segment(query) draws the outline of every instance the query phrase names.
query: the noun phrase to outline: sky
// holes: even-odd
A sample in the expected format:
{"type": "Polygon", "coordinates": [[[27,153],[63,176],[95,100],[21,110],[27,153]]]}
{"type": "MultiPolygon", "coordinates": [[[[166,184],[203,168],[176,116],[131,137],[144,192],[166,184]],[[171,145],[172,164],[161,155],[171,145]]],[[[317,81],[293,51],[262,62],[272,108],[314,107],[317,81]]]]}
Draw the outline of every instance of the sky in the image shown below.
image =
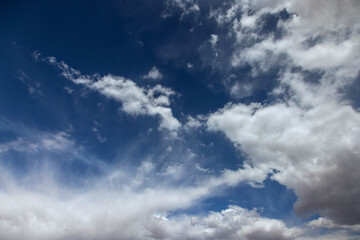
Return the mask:
{"type": "Polygon", "coordinates": [[[360,3],[356,0],[227,0],[187,0],[23,1],[18,0],[0,2],[0,238],[6,240],[18,239],[41,240],[189,239],[292,240],[354,240],[360,238],[360,3]]]}

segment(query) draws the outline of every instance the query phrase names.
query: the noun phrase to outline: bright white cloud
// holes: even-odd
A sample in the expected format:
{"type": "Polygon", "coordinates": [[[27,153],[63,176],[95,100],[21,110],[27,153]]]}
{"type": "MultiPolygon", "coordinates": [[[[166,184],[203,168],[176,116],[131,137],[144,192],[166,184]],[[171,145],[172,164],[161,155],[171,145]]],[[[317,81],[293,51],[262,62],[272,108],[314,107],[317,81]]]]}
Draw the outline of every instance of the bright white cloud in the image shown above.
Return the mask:
{"type": "Polygon", "coordinates": [[[161,17],[164,18],[168,18],[166,17],[172,16],[172,8],[176,7],[181,9],[182,11],[182,15],[181,13],[180,19],[181,21],[184,17],[184,16],[188,15],[192,13],[195,13],[200,11],[200,8],[196,0],[166,0],[166,8],[164,12],[162,13],[161,17]]]}
{"type": "Polygon", "coordinates": [[[25,178],[33,183],[29,186],[19,183],[18,179],[14,179],[5,169],[0,168],[0,183],[2,187],[0,195],[0,239],[18,239],[25,235],[27,239],[111,239],[155,239],[164,233],[167,239],[182,239],[187,236],[181,229],[187,229],[186,234],[190,234],[195,239],[203,239],[206,234],[211,240],[223,235],[223,239],[233,239],[241,237],[245,239],[251,239],[256,236],[276,236],[289,239],[300,231],[296,228],[287,228],[282,221],[261,218],[255,210],[250,211],[234,206],[220,213],[212,213],[204,218],[185,215],[179,218],[166,218],[166,212],[182,209],[192,206],[202,199],[212,195],[221,186],[234,186],[242,181],[251,184],[262,180],[266,177],[266,173],[252,168],[248,165],[236,171],[226,170],[220,175],[216,177],[212,176],[201,179],[194,185],[184,185],[176,186],[169,184],[172,178],[179,178],[177,171],[182,165],[170,166],[164,170],[163,174],[157,174],[155,163],[144,161],[135,172],[120,168],[110,172],[99,178],[87,180],[93,183],[81,189],[73,189],[68,186],[64,187],[49,175],[48,169],[36,169],[36,175],[46,175],[46,178],[37,178],[31,173],[25,178]],[[163,182],[156,178],[165,176],[169,181],[163,182]],[[194,222],[189,226],[189,220],[194,222]]]}
{"type": "Polygon", "coordinates": [[[164,216],[159,215],[154,217],[147,225],[151,234],[150,236],[156,239],[213,239],[242,239],[246,240],[255,239],[279,239],[277,240],[293,239],[301,233],[300,228],[288,228],[282,221],[260,217],[256,210],[247,210],[237,206],[229,206],[229,208],[220,212],[212,212],[203,217],[195,216],[189,216],[185,215],[169,219],[164,216]]]}
{"type": "Polygon", "coordinates": [[[210,36],[210,40],[209,40],[213,48],[215,48],[218,41],[218,35],[214,34],[211,34],[210,36]]]}
{"type": "Polygon", "coordinates": [[[265,169],[274,168],[280,171],[271,177],[294,190],[298,197],[295,207],[299,212],[318,212],[339,222],[351,224],[360,222],[359,216],[360,190],[357,184],[360,180],[360,164],[358,160],[360,156],[359,146],[360,140],[360,114],[349,106],[339,102],[335,95],[327,96],[329,85],[319,86],[309,86],[298,76],[284,74],[282,82],[283,86],[290,88],[291,96],[288,101],[265,105],[254,103],[249,105],[239,104],[228,104],[222,109],[210,115],[207,124],[209,129],[223,131],[227,137],[237,144],[239,148],[247,154],[256,168],[265,169]]]}
{"type": "MultiPolygon", "coordinates": [[[[219,25],[228,24],[232,27],[229,34],[236,37],[235,50],[230,61],[233,67],[251,65],[253,77],[276,68],[280,68],[278,87],[273,90],[274,103],[228,104],[209,116],[207,123],[209,130],[221,131],[241,149],[249,157],[255,168],[264,169],[274,168],[280,171],[272,176],[272,178],[294,190],[298,197],[295,208],[299,213],[312,213],[317,212],[339,224],[360,224],[360,189],[357,185],[360,180],[360,150],[360,130],[359,126],[360,118],[359,112],[346,103],[346,96],[339,94],[345,86],[350,86],[359,74],[360,58],[360,14],[360,4],[355,1],[308,1],[237,1],[226,11],[213,11],[211,16],[217,20],[219,25]],[[262,18],[266,13],[275,15],[285,8],[291,17],[286,21],[278,21],[277,26],[282,32],[281,38],[272,33],[264,34],[260,32],[262,18]],[[315,82],[301,74],[302,70],[321,71],[321,76],[315,82]],[[295,66],[300,70],[296,73],[295,66]],[[318,10],[314,15],[314,9],[318,10]]],[[[238,83],[229,89],[232,93],[242,89],[238,83]]]]}
{"type": "MultiPolygon", "coordinates": [[[[159,129],[167,129],[171,131],[176,131],[181,125],[179,121],[173,116],[170,106],[170,97],[176,93],[168,88],[158,85],[151,87],[141,87],[129,79],[123,77],[111,75],[111,74],[104,76],[100,76],[96,74],[92,76],[83,75],[78,71],[70,67],[63,62],[59,62],[53,57],[48,57],[47,61],[62,70],[62,75],[76,84],[84,85],[90,89],[94,90],[109,98],[111,98],[122,103],[122,110],[127,113],[133,115],[138,115],[159,116],[161,120],[159,129]]],[[[152,74],[151,77],[161,76],[160,72],[152,74]]]]}
{"type": "Polygon", "coordinates": [[[159,80],[163,78],[163,75],[162,74],[156,66],[153,66],[149,72],[147,73],[149,74],[144,75],[143,78],[146,79],[159,80]]]}
{"type": "Polygon", "coordinates": [[[357,13],[360,11],[360,5],[354,1],[342,1],[333,0],[329,1],[291,1],[285,2],[281,1],[269,4],[269,1],[257,1],[256,4],[242,4],[244,14],[240,19],[233,17],[233,33],[236,37],[237,41],[240,46],[234,54],[232,58],[232,65],[236,67],[241,65],[250,64],[253,68],[254,74],[261,72],[267,71],[280,63],[287,65],[285,57],[289,57],[292,61],[292,65],[297,65],[307,70],[312,70],[316,69],[325,70],[337,70],[341,66],[341,73],[354,77],[357,73],[357,66],[359,66],[360,60],[359,54],[360,48],[359,40],[360,18],[357,13]],[[283,29],[284,35],[281,39],[277,39],[271,34],[267,37],[260,36],[258,32],[258,25],[254,24],[255,19],[261,19],[262,14],[277,14],[282,8],[286,8],[288,12],[293,13],[291,19],[284,22],[279,20],[277,27],[283,29]],[[255,10],[255,14],[250,16],[246,13],[250,10],[255,10]],[[313,9],[322,9],[317,14],[313,14],[313,9]],[[262,42],[257,40],[262,38],[262,42]]]}

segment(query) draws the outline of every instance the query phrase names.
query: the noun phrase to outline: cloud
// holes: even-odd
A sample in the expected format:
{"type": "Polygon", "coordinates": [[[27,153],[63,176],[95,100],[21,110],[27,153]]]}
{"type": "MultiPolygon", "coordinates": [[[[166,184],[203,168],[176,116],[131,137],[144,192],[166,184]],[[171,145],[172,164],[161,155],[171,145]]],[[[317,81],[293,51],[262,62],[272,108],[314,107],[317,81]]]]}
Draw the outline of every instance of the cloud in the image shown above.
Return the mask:
{"type": "Polygon", "coordinates": [[[194,13],[194,14],[200,11],[200,8],[198,3],[196,2],[198,1],[190,0],[176,0],[172,1],[166,0],[166,8],[163,12],[161,16],[162,18],[166,18],[172,16],[174,11],[177,9],[175,8],[180,8],[181,10],[181,15],[179,21],[183,20],[184,16],[194,13]]]}
{"type": "MultiPolygon", "coordinates": [[[[274,102],[263,103],[237,104],[229,103],[221,109],[209,115],[207,123],[208,129],[212,131],[221,131],[245,153],[255,168],[264,169],[274,168],[279,171],[271,177],[294,191],[298,197],[295,207],[296,212],[304,215],[318,213],[338,224],[346,224],[351,225],[360,223],[360,188],[356,185],[360,180],[359,126],[360,113],[348,104],[347,96],[341,93],[344,88],[352,85],[358,76],[360,63],[359,47],[360,31],[360,5],[354,1],[235,1],[229,6],[211,11],[210,17],[216,19],[218,26],[229,26],[228,36],[234,36],[234,51],[230,58],[232,68],[236,69],[250,66],[253,78],[277,72],[276,86],[269,95],[274,102]],[[308,72],[320,74],[315,79],[308,77],[308,72]],[[314,9],[320,10],[314,15],[314,9]]],[[[253,84],[232,81],[228,90],[233,97],[238,98],[249,96],[255,88],[253,84]]]]}
{"type": "Polygon", "coordinates": [[[215,48],[218,41],[218,35],[214,34],[211,34],[210,36],[210,40],[209,41],[211,44],[213,48],[215,48]]]}
{"type": "Polygon", "coordinates": [[[308,85],[302,77],[297,74],[284,74],[281,78],[281,85],[289,90],[289,95],[286,95],[285,100],[266,105],[258,103],[244,104],[229,104],[209,116],[207,123],[209,130],[221,131],[241,149],[248,156],[255,168],[266,169],[274,168],[279,171],[271,177],[284,185],[294,190],[298,197],[295,208],[298,212],[317,212],[332,219],[337,222],[347,224],[355,224],[360,222],[359,216],[360,190],[357,183],[360,179],[359,171],[360,167],[359,158],[360,129],[358,125],[360,114],[349,106],[343,103],[333,94],[332,86],[325,83],[319,86],[308,85]]]}
{"type": "Polygon", "coordinates": [[[184,209],[195,205],[202,200],[240,183],[260,186],[263,179],[267,177],[267,172],[245,165],[237,170],[223,170],[220,174],[212,175],[210,170],[203,175],[196,171],[195,177],[184,171],[183,163],[167,165],[161,169],[156,161],[144,161],[137,167],[114,166],[105,162],[101,165],[94,162],[94,158],[75,142],[70,133],[62,131],[54,132],[43,132],[22,128],[18,123],[1,121],[0,128],[21,135],[21,140],[17,140],[1,146],[0,159],[12,155],[1,155],[8,151],[16,151],[18,156],[24,159],[29,159],[27,169],[18,176],[7,166],[0,164],[0,239],[18,239],[26,235],[26,239],[137,239],[155,239],[159,232],[166,232],[169,239],[178,239],[181,233],[177,230],[183,228],[195,233],[194,239],[203,239],[203,232],[214,238],[221,235],[228,237],[236,236],[235,228],[241,229],[243,236],[266,233],[275,236],[291,236],[293,228],[288,228],[281,221],[261,218],[255,211],[250,211],[234,206],[221,213],[212,213],[206,218],[197,217],[199,227],[188,226],[188,219],[194,219],[195,216],[184,216],[184,218],[168,218],[169,222],[159,222],[158,216],[165,216],[172,211],[184,209]],[[80,185],[76,184],[83,178],[79,175],[69,176],[68,168],[61,168],[79,159],[87,165],[83,167],[95,166],[97,175],[86,175],[86,182],[80,185]],[[241,218],[251,214],[255,223],[255,229],[237,225],[241,218]],[[48,164],[56,155],[50,153],[56,153],[60,159],[72,157],[72,161],[58,162],[54,165],[48,164]],[[211,224],[212,218],[218,221],[218,227],[211,224]],[[230,217],[234,210],[239,216],[230,217]],[[172,228],[173,232],[168,232],[171,225],[179,228],[172,228]],[[191,176],[195,181],[186,181],[191,176]],[[197,233],[197,228],[204,230],[197,233]],[[224,225],[230,225],[230,230],[224,225]],[[66,183],[71,180],[71,184],[66,183]]]}
{"type": "Polygon", "coordinates": [[[219,212],[211,212],[206,216],[202,217],[196,216],[190,216],[184,215],[170,219],[165,216],[158,215],[153,217],[153,221],[150,221],[147,225],[150,231],[150,236],[156,239],[226,239],[242,239],[247,240],[254,239],[279,239],[277,240],[293,239],[302,232],[300,229],[295,227],[289,229],[282,221],[260,217],[256,210],[249,210],[236,206],[229,206],[229,208],[219,212]]]}
{"type": "Polygon", "coordinates": [[[143,76],[144,79],[146,79],[159,80],[163,78],[163,76],[156,66],[153,66],[149,72],[149,73],[143,76]]]}
{"type": "Polygon", "coordinates": [[[188,62],[186,65],[188,69],[190,69],[194,67],[193,64],[192,64],[188,62]]]}
{"type": "MultiPolygon", "coordinates": [[[[200,216],[184,214],[170,216],[166,213],[172,210],[185,208],[194,203],[195,199],[207,192],[202,188],[187,187],[183,188],[165,188],[161,186],[154,188],[145,188],[136,190],[131,182],[136,182],[142,175],[151,173],[153,165],[145,164],[138,168],[138,174],[134,175],[136,179],[127,179],[125,185],[113,185],[118,182],[123,182],[124,178],[116,179],[121,173],[117,175],[111,175],[104,181],[97,181],[90,190],[65,190],[53,185],[52,190],[32,191],[18,186],[14,188],[3,188],[0,194],[1,205],[0,210],[0,238],[9,240],[22,238],[26,233],[26,239],[48,240],[61,239],[177,239],[242,239],[246,240],[269,239],[283,240],[298,239],[326,239],[315,237],[305,237],[309,232],[306,228],[290,227],[280,220],[261,217],[257,209],[249,210],[233,205],[219,212],[211,212],[204,216],[200,216]]],[[[352,239],[348,232],[336,232],[337,239],[352,239]]],[[[1,182],[4,187],[4,174],[2,174],[1,182]]]]}
{"type": "Polygon", "coordinates": [[[197,129],[201,127],[202,125],[203,127],[203,123],[200,121],[203,121],[205,117],[201,115],[200,115],[195,118],[191,116],[187,116],[187,121],[185,125],[184,126],[185,129],[189,130],[193,128],[197,129]]]}
{"type": "Polygon", "coordinates": [[[284,2],[280,1],[276,4],[270,5],[264,1],[258,1],[256,6],[249,4],[243,4],[243,14],[240,19],[236,18],[233,21],[233,33],[236,37],[237,43],[242,46],[234,54],[232,58],[232,64],[234,67],[246,64],[250,64],[254,69],[254,73],[261,71],[267,71],[285,56],[289,57],[292,61],[292,65],[298,65],[307,70],[322,69],[328,70],[346,66],[348,73],[357,74],[357,67],[359,63],[359,39],[360,19],[355,12],[359,12],[360,6],[353,1],[333,1],[318,1],[315,3],[312,1],[296,1],[284,2]],[[262,18],[267,15],[272,15],[276,24],[273,32],[265,36],[258,30],[262,27],[262,18]],[[318,14],[313,14],[311,9],[322,9],[318,14]],[[283,32],[280,40],[276,35],[280,29],[283,32]],[[287,17],[282,17],[282,9],[286,9],[287,17]],[[254,14],[245,13],[256,9],[254,14]]]}
{"type": "Polygon", "coordinates": [[[48,132],[34,134],[36,136],[19,136],[14,140],[13,140],[0,144],[0,153],[9,151],[28,152],[37,152],[46,150],[53,151],[65,151],[69,149],[69,148],[73,146],[73,142],[70,138],[70,136],[67,132],[60,131],[56,133],[46,133],[48,132]]]}
{"type": "Polygon", "coordinates": [[[147,190],[137,193],[129,191],[123,193],[103,191],[99,190],[65,198],[53,195],[46,195],[42,193],[36,193],[18,189],[10,193],[0,192],[0,201],[8,207],[0,207],[0,213],[2,217],[0,221],[0,235],[2,239],[18,239],[26,235],[26,239],[45,239],[49,240],[58,239],[186,239],[292,239],[302,231],[296,227],[288,228],[282,221],[260,217],[256,210],[248,210],[235,206],[231,206],[227,209],[220,212],[211,212],[208,216],[202,217],[185,215],[169,218],[164,211],[178,207],[187,206],[189,197],[194,195],[192,190],[147,190]]]}
{"type": "Polygon", "coordinates": [[[42,95],[41,86],[40,82],[34,81],[31,80],[30,77],[21,70],[18,70],[18,75],[17,73],[16,78],[25,83],[28,89],[29,94],[32,95],[42,95]]]}
{"type": "Polygon", "coordinates": [[[318,228],[335,229],[341,229],[341,228],[345,229],[349,229],[355,232],[360,232],[360,224],[350,226],[348,225],[342,225],[334,223],[332,220],[320,217],[319,219],[313,220],[307,224],[309,226],[314,228],[318,228]]]}
{"type": "MultiPolygon", "coordinates": [[[[160,129],[167,129],[171,131],[176,131],[181,125],[179,121],[173,116],[170,106],[170,97],[176,93],[170,89],[157,84],[153,87],[141,87],[131,80],[120,76],[108,75],[102,76],[95,74],[91,76],[87,75],[82,75],[79,71],[72,68],[63,62],[59,62],[53,57],[47,57],[46,61],[60,69],[62,71],[62,75],[76,84],[82,85],[107,97],[122,103],[121,109],[128,114],[136,116],[136,115],[159,116],[160,118],[160,129]]],[[[154,73],[150,76],[155,77],[156,73],[154,73]]]]}
{"type": "Polygon", "coordinates": [[[75,90],[71,88],[66,86],[67,87],[62,88],[69,94],[72,94],[74,91],[75,90]]]}

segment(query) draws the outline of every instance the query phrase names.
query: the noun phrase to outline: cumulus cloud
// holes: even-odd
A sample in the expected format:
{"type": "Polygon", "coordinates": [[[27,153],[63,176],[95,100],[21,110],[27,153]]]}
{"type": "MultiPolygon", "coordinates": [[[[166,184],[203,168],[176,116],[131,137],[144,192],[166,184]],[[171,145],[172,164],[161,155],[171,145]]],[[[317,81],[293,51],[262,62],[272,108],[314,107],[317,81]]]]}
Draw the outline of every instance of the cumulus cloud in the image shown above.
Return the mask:
{"type": "Polygon", "coordinates": [[[211,212],[206,216],[202,217],[196,216],[189,216],[185,215],[169,219],[164,216],[155,216],[152,221],[147,224],[151,234],[150,236],[156,239],[229,239],[242,239],[247,240],[254,239],[279,239],[277,240],[293,239],[301,233],[301,229],[294,227],[289,229],[282,221],[260,217],[256,209],[252,210],[247,210],[237,206],[229,206],[229,208],[219,212],[211,212]]]}
{"type": "Polygon", "coordinates": [[[276,4],[271,5],[266,1],[258,1],[252,4],[243,4],[243,14],[241,18],[234,18],[233,23],[233,33],[236,37],[237,43],[242,46],[232,57],[232,65],[237,66],[247,64],[251,64],[255,73],[262,71],[267,71],[278,62],[286,56],[293,61],[293,65],[298,65],[307,70],[322,69],[328,70],[342,67],[342,73],[345,67],[349,75],[357,74],[357,67],[359,64],[359,39],[360,19],[356,13],[359,11],[360,7],[355,1],[341,1],[333,0],[331,1],[294,1],[284,2],[280,1],[276,4]],[[273,20],[276,24],[273,28],[266,26],[270,34],[264,35],[262,28],[263,20],[267,16],[272,16],[273,20]],[[313,9],[322,9],[319,13],[313,15],[313,9]],[[281,37],[277,36],[281,30],[281,37]]]}
{"type": "MultiPolygon", "coordinates": [[[[170,97],[176,93],[168,88],[158,85],[151,87],[141,87],[131,80],[120,76],[109,75],[101,76],[95,74],[91,76],[87,75],[82,75],[79,71],[72,68],[63,62],[59,62],[53,57],[48,57],[46,60],[57,67],[62,71],[62,75],[76,84],[82,85],[90,89],[98,92],[107,97],[122,103],[122,110],[127,113],[133,115],[138,115],[159,116],[161,120],[159,129],[167,129],[171,131],[176,131],[181,125],[179,121],[173,116],[170,106],[170,97]]],[[[151,77],[159,77],[160,71],[158,74],[154,73],[151,77]]]]}
{"type": "Polygon", "coordinates": [[[159,70],[156,66],[153,66],[149,72],[149,73],[143,76],[144,79],[147,79],[158,80],[162,79],[163,76],[159,70]]]}
{"type": "Polygon", "coordinates": [[[340,223],[353,224],[360,222],[359,216],[360,190],[358,185],[360,164],[358,160],[360,156],[359,147],[360,129],[358,125],[360,114],[349,106],[341,102],[333,95],[327,95],[330,85],[316,87],[307,85],[301,77],[284,74],[282,84],[290,89],[290,99],[273,104],[265,105],[258,103],[253,103],[249,105],[239,104],[230,104],[210,115],[207,124],[209,129],[223,131],[229,139],[236,143],[241,150],[247,154],[256,168],[265,169],[274,168],[280,171],[271,177],[293,190],[299,196],[294,208],[299,212],[318,212],[340,223]]]}
{"type": "MultiPolygon", "coordinates": [[[[250,65],[253,76],[279,68],[277,86],[270,95],[274,98],[274,103],[228,104],[209,116],[207,123],[208,129],[214,131],[221,131],[245,153],[256,168],[264,169],[273,168],[279,171],[271,177],[294,191],[299,196],[294,208],[300,213],[319,213],[338,224],[360,224],[360,189],[357,185],[360,179],[359,125],[360,113],[346,102],[347,96],[340,93],[345,86],[351,86],[359,73],[360,60],[359,49],[360,28],[359,5],[356,1],[331,1],[236,1],[225,11],[215,10],[210,14],[221,25],[228,24],[232,27],[229,34],[235,37],[235,50],[231,58],[231,63],[234,68],[250,65]],[[318,79],[308,79],[306,72],[320,72],[318,79]],[[263,19],[272,19],[273,26],[263,19]],[[316,15],[313,9],[319,9],[316,15]]],[[[251,93],[251,88],[237,83],[228,90],[242,94],[251,93]]]]}
{"type": "Polygon", "coordinates": [[[352,225],[344,225],[333,223],[335,222],[329,219],[320,217],[318,219],[310,221],[307,225],[314,228],[319,228],[334,229],[338,229],[342,228],[345,229],[349,229],[356,232],[360,232],[360,224],[352,225]]]}

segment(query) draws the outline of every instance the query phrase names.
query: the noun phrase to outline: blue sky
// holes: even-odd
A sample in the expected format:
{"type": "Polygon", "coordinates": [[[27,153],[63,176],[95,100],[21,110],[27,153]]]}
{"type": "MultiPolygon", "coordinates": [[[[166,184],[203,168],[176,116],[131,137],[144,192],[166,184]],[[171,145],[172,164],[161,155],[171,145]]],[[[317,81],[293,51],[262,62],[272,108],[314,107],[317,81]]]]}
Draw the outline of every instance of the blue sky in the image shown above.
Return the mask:
{"type": "Polygon", "coordinates": [[[6,1],[0,4],[0,239],[51,239],[267,239],[358,239],[360,230],[360,147],[359,81],[360,51],[360,5],[355,1],[250,1],[242,0],[226,1],[167,0],[161,1],[6,1]]]}

